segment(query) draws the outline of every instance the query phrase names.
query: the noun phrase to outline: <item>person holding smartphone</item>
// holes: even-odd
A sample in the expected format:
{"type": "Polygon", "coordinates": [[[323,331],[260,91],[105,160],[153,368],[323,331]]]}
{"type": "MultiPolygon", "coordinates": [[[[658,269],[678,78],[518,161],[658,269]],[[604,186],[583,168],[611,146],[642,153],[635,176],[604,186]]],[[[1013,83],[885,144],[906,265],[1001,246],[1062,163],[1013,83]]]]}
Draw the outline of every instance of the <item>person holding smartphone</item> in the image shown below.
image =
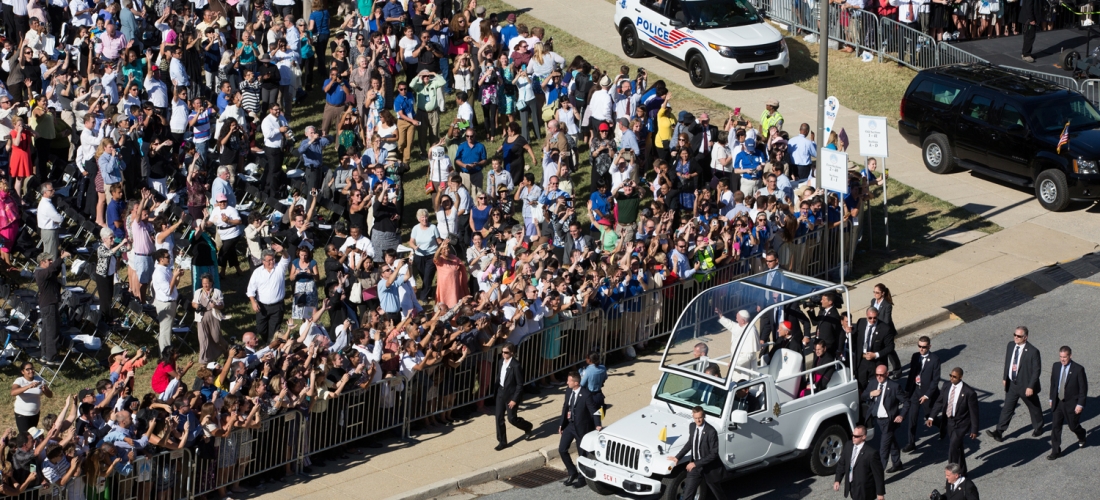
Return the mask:
{"type": "Polygon", "coordinates": [[[14,399],[14,409],[16,426],[19,433],[24,433],[29,429],[38,425],[40,416],[41,398],[44,394],[48,398],[52,398],[53,394],[43,378],[36,374],[33,363],[29,361],[24,361],[21,367],[21,376],[13,381],[10,394],[14,399]]]}

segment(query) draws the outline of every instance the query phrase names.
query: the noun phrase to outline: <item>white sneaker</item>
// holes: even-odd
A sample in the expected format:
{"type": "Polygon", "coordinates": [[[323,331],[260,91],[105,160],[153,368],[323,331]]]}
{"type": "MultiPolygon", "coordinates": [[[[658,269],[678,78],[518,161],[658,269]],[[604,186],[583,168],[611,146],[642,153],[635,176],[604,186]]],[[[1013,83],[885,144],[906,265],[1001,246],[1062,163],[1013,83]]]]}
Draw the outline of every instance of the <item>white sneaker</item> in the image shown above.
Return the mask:
{"type": "Polygon", "coordinates": [[[625,352],[627,357],[632,358],[632,359],[637,357],[637,354],[633,346],[627,346],[626,350],[625,352]]]}
{"type": "Polygon", "coordinates": [[[818,35],[812,33],[803,38],[804,41],[808,43],[817,43],[818,39],[818,35]]]}
{"type": "Polygon", "coordinates": [[[1087,18],[1082,21],[1081,25],[1082,27],[1086,27],[1093,26],[1095,22],[1088,18],[1087,18]]]}

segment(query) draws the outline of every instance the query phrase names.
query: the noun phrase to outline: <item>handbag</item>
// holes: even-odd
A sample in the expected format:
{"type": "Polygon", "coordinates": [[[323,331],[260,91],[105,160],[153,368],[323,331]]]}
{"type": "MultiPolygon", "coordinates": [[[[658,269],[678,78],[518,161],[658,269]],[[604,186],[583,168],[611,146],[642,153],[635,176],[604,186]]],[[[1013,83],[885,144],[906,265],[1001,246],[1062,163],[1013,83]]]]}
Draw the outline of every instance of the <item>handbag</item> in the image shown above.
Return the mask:
{"type": "Polygon", "coordinates": [[[432,181],[430,175],[426,181],[425,187],[424,189],[425,193],[429,194],[433,194],[435,191],[435,185],[432,181]]]}
{"type": "Polygon", "coordinates": [[[357,304],[361,304],[363,301],[362,285],[356,280],[352,285],[350,291],[348,300],[352,303],[357,304]]]}

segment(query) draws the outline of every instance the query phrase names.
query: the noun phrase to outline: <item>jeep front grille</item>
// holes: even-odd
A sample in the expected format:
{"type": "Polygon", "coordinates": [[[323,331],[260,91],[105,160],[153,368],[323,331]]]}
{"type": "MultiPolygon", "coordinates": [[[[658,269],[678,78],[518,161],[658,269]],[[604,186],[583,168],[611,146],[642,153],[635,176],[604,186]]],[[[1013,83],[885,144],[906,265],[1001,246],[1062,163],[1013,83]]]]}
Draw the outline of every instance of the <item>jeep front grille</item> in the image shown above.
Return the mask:
{"type": "Polygon", "coordinates": [[[609,462],[631,470],[639,470],[639,461],[641,457],[641,450],[633,446],[622,443],[612,440],[608,440],[605,459],[609,462]]]}

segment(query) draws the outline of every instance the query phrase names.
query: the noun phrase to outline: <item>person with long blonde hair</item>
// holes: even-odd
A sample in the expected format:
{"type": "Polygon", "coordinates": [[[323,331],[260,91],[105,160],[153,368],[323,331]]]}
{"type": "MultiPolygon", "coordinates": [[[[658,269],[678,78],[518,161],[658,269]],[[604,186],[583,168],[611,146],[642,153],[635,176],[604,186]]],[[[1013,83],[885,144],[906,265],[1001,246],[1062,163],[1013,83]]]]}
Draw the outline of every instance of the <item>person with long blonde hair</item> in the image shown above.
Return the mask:
{"type": "Polygon", "coordinates": [[[98,198],[96,208],[97,222],[105,227],[105,214],[107,202],[107,195],[110,191],[112,185],[122,182],[122,176],[124,165],[118,155],[115,141],[110,138],[103,138],[96,150],[97,165],[98,165],[96,188],[98,198]],[[101,183],[104,189],[98,188],[101,183]]]}
{"type": "Polygon", "coordinates": [[[10,175],[15,181],[15,190],[21,196],[23,192],[24,180],[35,173],[30,157],[31,139],[37,135],[27,126],[22,116],[14,116],[11,118],[12,124],[12,129],[10,133],[10,152],[9,171],[10,175]]]}

